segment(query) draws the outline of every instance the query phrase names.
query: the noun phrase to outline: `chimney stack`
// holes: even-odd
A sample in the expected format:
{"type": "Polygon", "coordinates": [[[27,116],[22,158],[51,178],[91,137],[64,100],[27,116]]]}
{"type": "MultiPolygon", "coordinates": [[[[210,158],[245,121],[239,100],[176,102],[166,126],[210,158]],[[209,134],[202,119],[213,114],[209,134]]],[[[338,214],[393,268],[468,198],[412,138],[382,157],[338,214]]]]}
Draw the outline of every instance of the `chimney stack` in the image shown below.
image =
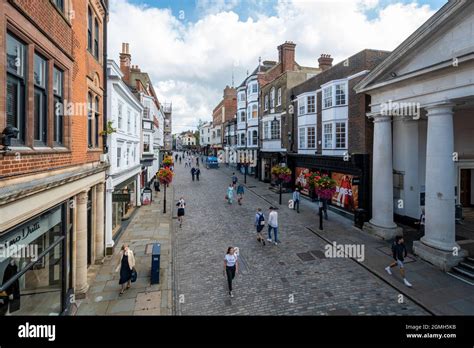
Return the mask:
{"type": "Polygon", "coordinates": [[[295,67],[295,46],[297,45],[290,41],[286,41],[285,43],[279,46],[278,45],[279,57],[279,61],[282,65],[282,74],[286,71],[294,71],[295,67]]]}
{"type": "Polygon", "coordinates": [[[130,84],[130,78],[131,60],[131,56],[129,52],[129,43],[122,43],[122,51],[119,56],[120,58],[120,69],[124,75],[123,79],[126,84],[130,84]]]}
{"type": "Polygon", "coordinates": [[[331,55],[327,54],[321,54],[320,58],[318,59],[319,67],[322,71],[324,71],[332,67],[333,58],[331,58],[331,55]]]}

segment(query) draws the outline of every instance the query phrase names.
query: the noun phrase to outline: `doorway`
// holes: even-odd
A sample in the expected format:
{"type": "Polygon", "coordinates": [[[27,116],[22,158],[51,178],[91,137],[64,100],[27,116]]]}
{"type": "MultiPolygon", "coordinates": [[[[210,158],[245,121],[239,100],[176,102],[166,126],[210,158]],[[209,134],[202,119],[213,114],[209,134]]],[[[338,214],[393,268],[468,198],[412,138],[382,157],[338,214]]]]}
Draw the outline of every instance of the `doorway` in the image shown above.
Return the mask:
{"type": "Polygon", "coordinates": [[[474,178],[473,169],[460,169],[460,202],[463,207],[474,207],[474,199],[472,190],[473,184],[472,182],[474,178]]]}

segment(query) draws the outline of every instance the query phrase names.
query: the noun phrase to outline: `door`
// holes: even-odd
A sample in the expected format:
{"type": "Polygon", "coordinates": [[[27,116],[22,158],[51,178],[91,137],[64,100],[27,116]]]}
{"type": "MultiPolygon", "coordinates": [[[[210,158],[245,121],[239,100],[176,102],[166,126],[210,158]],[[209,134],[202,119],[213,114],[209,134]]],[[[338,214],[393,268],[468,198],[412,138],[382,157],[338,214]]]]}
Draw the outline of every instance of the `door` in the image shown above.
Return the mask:
{"type": "Polygon", "coordinates": [[[464,207],[471,206],[471,169],[461,169],[460,192],[460,201],[462,206],[464,207]]]}

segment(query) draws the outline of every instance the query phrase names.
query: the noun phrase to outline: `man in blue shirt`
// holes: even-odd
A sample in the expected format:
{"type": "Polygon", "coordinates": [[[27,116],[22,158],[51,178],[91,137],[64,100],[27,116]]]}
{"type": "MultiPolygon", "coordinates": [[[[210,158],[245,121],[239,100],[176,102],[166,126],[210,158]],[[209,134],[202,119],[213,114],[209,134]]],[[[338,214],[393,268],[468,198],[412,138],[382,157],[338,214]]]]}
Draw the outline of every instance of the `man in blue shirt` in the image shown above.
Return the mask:
{"type": "Polygon", "coordinates": [[[292,198],[294,203],[293,208],[294,211],[296,207],[297,213],[299,213],[300,195],[299,188],[296,188],[294,192],[293,191],[293,196],[292,198]]]}

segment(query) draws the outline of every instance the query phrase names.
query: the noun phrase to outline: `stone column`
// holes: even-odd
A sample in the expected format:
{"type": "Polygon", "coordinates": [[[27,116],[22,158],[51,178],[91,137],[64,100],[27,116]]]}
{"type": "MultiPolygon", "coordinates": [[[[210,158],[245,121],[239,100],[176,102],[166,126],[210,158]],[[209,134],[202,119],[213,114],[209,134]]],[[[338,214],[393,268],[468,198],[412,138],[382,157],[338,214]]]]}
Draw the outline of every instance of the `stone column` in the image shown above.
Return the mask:
{"type": "Polygon", "coordinates": [[[453,104],[443,103],[426,107],[428,120],[427,137],[426,171],[425,216],[425,235],[420,242],[414,242],[414,250],[419,256],[443,269],[447,270],[458,263],[464,257],[465,252],[460,250],[459,246],[455,241],[455,199],[454,195],[455,179],[455,168],[453,156],[454,148],[453,113],[453,104]]]}
{"type": "Polygon", "coordinates": [[[104,257],[104,226],[105,222],[104,217],[104,183],[101,183],[96,186],[96,193],[95,198],[96,200],[95,205],[96,209],[95,220],[95,255],[96,262],[100,263],[104,257]]]}
{"type": "Polygon", "coordinates": [[[377,235],[385,239],[391,239],[400,232],[393,220],[393,174],[392,151],[392,131],[391,116],[379,114],[372,114],[374,121],[373,161],[372,210],[372,218],[367,228],[368,231],[377,235]]]}
{"type": "Polygon", "coordinates": [[[83,191],[78,194],[76,200],[77,209],[76,228],[76,286],[75,290],[76,296],[85,294],[87,291],[89,286],[87,282],[87,192],[83,191]]]}
{"type": "Polygon", "coordinates": [[[105,235],[106,255],[112,255],[113,253],[114,242],[112,236],[112,227],[113,221],[112,223],[113,208],[112,195],[114,188],[112,183],[112,179],[109,177],[106,184],[106,190],[105,199],[106,203],[105,214],[106,212],[105,221],[105,235]]]}

